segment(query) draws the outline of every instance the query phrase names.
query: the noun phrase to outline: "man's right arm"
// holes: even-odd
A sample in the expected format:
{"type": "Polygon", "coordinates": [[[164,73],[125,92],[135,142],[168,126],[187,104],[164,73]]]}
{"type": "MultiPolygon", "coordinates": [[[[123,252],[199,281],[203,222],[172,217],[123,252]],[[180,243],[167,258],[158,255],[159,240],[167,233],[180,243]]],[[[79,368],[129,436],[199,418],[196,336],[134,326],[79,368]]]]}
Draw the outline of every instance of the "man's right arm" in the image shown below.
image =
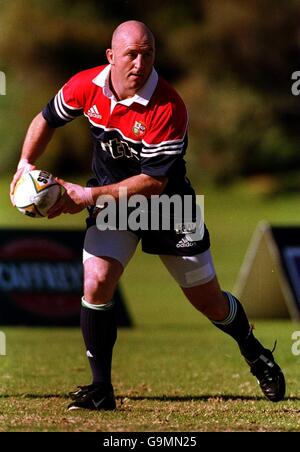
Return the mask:
{"type": "Polygon", "coordinates": [[[40,112],[32,121],[30,125],[26,134],[17,170],[12,180],[10,187],[10,193],[11,201],[14,205],[13,198],[13,194],[15,186],[17,182],[20,178],[24,172],[29,171],[35,168],[34,164],[37,159],[44,151],[47,145],[51,139],[54,133],[55,129],[50,127],[47,122],[43,116],[40,112]]]}

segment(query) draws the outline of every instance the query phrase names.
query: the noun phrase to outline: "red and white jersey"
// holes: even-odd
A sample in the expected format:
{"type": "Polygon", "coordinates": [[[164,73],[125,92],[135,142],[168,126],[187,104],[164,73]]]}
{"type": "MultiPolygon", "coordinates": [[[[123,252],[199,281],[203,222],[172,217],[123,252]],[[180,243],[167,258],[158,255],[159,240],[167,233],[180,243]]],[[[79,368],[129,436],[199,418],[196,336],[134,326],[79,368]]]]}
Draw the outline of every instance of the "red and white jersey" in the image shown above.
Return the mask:
{"type": "Polygon", "coordinates": [[[167,192],[178,193],[183,192],[188,183],[185,177],[185,163],[183,158],[187,145],[187,126],[188,120],[186,108],[181,98],[169,84],[158,76],[154,68],[144,87],[133,97],[118,102],[109,88],[110,65],[96,67],[80,72],[69,80],[43,110],[43,116],[51,127],[59,127],[81,115],[85,115],[89,122],[93,139],[93,170],[100,184],[103,185],[118,182],[134,175],[142,173],[153,176],[168,176],[169,180],[167,192]]]}

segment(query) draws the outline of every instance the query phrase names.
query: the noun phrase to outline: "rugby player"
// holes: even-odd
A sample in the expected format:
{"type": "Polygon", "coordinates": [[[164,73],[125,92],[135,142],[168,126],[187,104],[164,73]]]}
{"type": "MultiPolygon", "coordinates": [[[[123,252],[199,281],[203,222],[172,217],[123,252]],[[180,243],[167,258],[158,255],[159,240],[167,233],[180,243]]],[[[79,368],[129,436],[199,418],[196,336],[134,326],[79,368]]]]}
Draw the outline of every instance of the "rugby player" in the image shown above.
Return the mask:
{"type": "Polygon", "coordinates": [[[81,328],[92,373],[92,382],[70,393],[72,400],[68,409],[114,410],[116,405],[111,378],[112,352],[118,334],[114,312],[113,295],[119,280],[140,241],[144,252],[158,255],[173,277],[190,303],[216,326],[235,340],[252,373],[256,377],[265,396],[273,402],[283,400],[285,393],[285,378],[270,350],[266,349],[255,337],[242,305],[232,293],[221,290],[215,271],[210,250],[209,230],[204,225],[201,237],[194,241],[184,229],[156,230],[101,230],[97,227],[94,208],[100,196],[109,195],[118,202],[122,189],[126,189],[128,198],[134,195],[143,195],[148,199],[154,195],[191,195],[195,200],[195,193],[187,177],[184,158],[187,148],[188,115],[184,102],[173,88],[158,75],[154,67],[155,51],[155,40],[153,34],[145,24],[131,20],[120,24],[113,32],[111,46],[106,52],[108,63],[77,73],[68,81],[33,120],[27,132],[16,173],[11,184],[11,194],[17,181],[24,172],[34,168],[37,158],[44,152],[56,129],[83,115],[87,118],[93,141],[92,168],[97,182],[85,187],[58,179],[65,189],[65,193],[48,213],[48,218],[54,218],[63,213],[73,214],[87,207],[91,213],[88,222],[83,251],[84,279],[84,290],[81,309],[81,328]]]}

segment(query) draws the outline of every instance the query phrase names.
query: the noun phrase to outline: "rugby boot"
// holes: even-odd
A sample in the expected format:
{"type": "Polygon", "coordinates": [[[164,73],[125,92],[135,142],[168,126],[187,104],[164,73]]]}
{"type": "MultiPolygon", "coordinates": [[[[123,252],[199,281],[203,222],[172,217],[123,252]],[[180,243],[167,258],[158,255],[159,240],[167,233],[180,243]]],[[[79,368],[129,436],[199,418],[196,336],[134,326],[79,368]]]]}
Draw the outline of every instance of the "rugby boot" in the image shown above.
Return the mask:
{"type": "Polygon", "coordinates": [[[116,404],[113,389],[111,385],[109,389],[100,384],[98,385],[91,385],[82,387],[77,391],[73,393],[74,400],[68,405],[68,410],[86,409],[93,410],[116,410],[116,404]]]}
{"type": "Polygon", "coordinates": [[[256,360],[252,361],[245,360],[250,367],[250,371],[257,379],[261,389],[264,394],[267,398],[273,402],[277,402],[283,400],[285,395],[285,388],[286,388],[284,375],[281,369],[274,359],[273,355],[271,351],[263,348],[261,353],[256,360]]]}

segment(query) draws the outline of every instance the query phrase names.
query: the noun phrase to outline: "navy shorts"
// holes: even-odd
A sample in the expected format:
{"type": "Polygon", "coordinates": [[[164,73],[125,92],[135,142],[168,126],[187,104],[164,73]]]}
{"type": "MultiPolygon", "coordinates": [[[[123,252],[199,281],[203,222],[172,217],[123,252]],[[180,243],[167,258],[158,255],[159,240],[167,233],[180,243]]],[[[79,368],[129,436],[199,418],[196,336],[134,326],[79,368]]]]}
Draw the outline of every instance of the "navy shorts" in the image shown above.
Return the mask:
{"type": "Polygon", "coordinates": [[[204,227],[204,234],[202,240],[196,241],[189,241],[186,234],[178,233],[174,230],[166,231],[138,231],[137,233],[141,241],[142,250],[146,253],[159,255],[163,254],[167,255],[184,256],[193,256],[204,252],[210,248],[210,242],[209,233],[206,227],[204,227]]]}
{"type": "MultiPolygon", "coordinates": [[[[210,247],[210,241],[209,232],[204,224],[204,229],[203,238],[197,241],[189,239],[189,234],[181,233],[178,232],[173,229],[169,230],[145,230],[129,231],[134,233],[141,242],[142,251],[149,254],[162,255],[160,254],[179,256],[193,256],[207,251],[210,247]]],[[[91,209],[89,217],[86,220],[87,228],[96,225],[96,214],[91,209]]]]}

